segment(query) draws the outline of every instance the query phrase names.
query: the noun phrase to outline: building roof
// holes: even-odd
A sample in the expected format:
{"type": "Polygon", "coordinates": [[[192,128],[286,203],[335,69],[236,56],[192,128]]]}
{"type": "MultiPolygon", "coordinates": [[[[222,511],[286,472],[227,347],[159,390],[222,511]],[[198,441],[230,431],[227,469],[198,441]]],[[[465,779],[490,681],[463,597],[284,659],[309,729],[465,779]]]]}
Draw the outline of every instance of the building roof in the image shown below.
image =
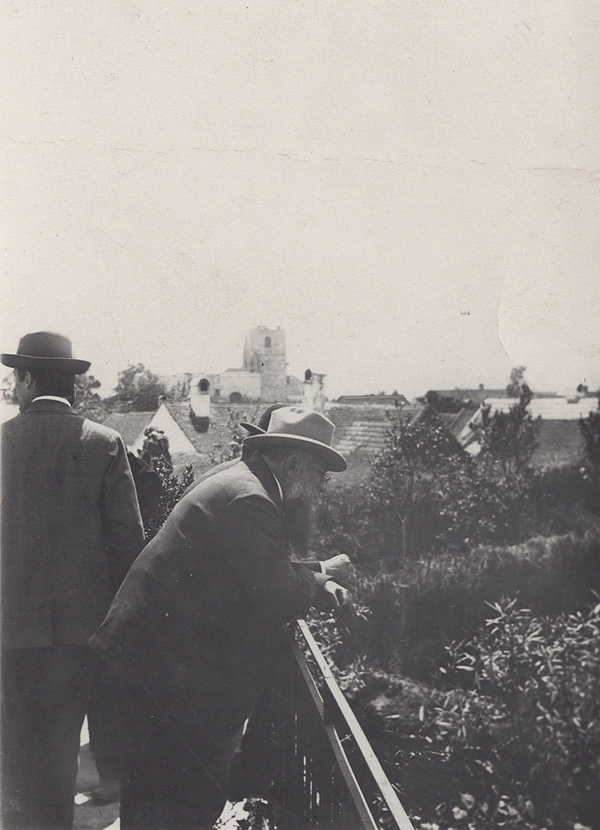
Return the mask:
{"type": "Polygon", "coordinates": [[[410,403],[403,394],[394,394],[390,395],[382,394],[371,394],[369,395],[344,395],[337,398],[332,404],[336,405],[351,406],[366,406],[371,407],[376,406],[380,407],[395,408],[399,406],[404,406],[410,403]]]}
{"type": "MultiPolygon", "coordinates": [[[[579,421],[597,408],[597,399],[589,396],[574,400],[558,396],[551,398],[533,398],[527,408],[534,419],[539,419],[538,445],[532,456],[532,464],[537,467],[560,466],[578,462],[582,459],[585,449],[579,425],[579,421]]],[[[481,407],[461,432],[459,438],[460,442],[471,454],[475,455],[479,452],[478,436],[476,430],[470,426],[481,421],[481,407]]],[[[487,399],[484,405],[489,405],[492,413],[496,411],[506,411],[517,402],[513,397],[501,399],[487,399]]]]}
{"type": "Polygon", "coordinates": [[[412,420],[420,416],[425,411],[426,407],[422,405],[412,405],[401,407],[385,407],[377,404],[367,407],[362,404],[352,405],[345,403],[340,404],[338,399],[327,406],[325,413],[335,425],[336,429],[334,436],[334,447],[343,454],[349,455],[358,451],[364,454],[372,455],[383,448],[386,436],[390,423],[388,417],[389,413],[400,413],[412,420]]]}
{"type": "Polygon", "coordinates": [[[468,389],[455,388],[451,390],[443,390],[439,389],[433,390],[428,390],[427,394],[434,392],[441,396],[453,398],[459,401],[471,401],[479,403],[490,397],[495,398],[506,398],[506,389],[488,389],[484,388],[468,389]]]}
{"type": "Polygon", "coordinates": [[[372,455],[378,452],[384,447],[385,439],[389,426],[388,421],[369,421],[355,420],[348,425],[341,440],[335,443],[335,449],[343,455],[349,455],[359,450],[368,454],[372,455]]]}
{"type": "Polygon", "coordinates": [[[582,461],[585,451],[585,446],[578,420],[556,420],[546,419],[540,421],[540,429],[537,441],[537,446],[532,456],[532,464],[537,467],[562,466],[582,461]]]}
{"type": "Polygon", "coordinates": [[[450,433],[457,439],[458,439],[464,429],[470,421],[476,409],[472,406],[465,406],[457,413],[436,413],[438,417],[450,433]]]}
{"type": "Polygon", "coordinates": [[[104,421],[104,425],[116,430],[121,436],[126,446],[130,447],[134,445],[145,428],[150,424],[155,412],[141,412],[113,413],[104,421]]]}
{"type": "MultiPolygon", "coordinates": [[[[529,403],[528,410],[535,419],[539,416],[542,420],[577,420],[588,417],[589,413],[598,408],[598,400],[594,397],[584,397],[577,399],[571,399],[561,396],[550,398],[543,398],[533,397],[529,403]]],[[[496,410],[506,411],[518,401],[514,398],[490,398],[485,398],[485,405],[490,405],[492,414],[496,410]]]]}
{"type": "Polygon", "coordinates": [[[230,414],[232,412],[236,422],[245,421],[255,422],[264,408],[264,404],[236,404],[228,403],[218,404],[212,401],[207,432],[198,432],[192,423],[190,401],[177,402],[165,401],[165,405],[177,424],[199,453],[208,455],[214,451],[215,446],[230,440],[228,429],[230,414]]]}

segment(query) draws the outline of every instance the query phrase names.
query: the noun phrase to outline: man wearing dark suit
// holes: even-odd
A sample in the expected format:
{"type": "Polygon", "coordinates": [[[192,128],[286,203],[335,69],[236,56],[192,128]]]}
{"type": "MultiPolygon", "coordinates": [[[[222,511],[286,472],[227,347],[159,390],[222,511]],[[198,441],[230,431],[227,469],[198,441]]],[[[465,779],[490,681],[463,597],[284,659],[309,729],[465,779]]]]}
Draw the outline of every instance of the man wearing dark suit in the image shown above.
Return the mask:
{"type": "Polygon", "coordinates": [[[6,830],[67,830],[71,827],[80,733],[91,682],[94,658],[87,641],[104,617],[116,589],[144,543],[143,529],[125,448],[119,434],[75,414],[71,408],[74,398],[74,376],[88,370],[90,362],[73,359],[70,340],[50,332],[38,332],[22,337],[16,354],[2,354],[2,364],[13,367],[21,413],[2,426],[2,827],[6,830]]]}
{"type": "Polygon", "coordinates": [[[315,506],[329,470],[343,471],[346,461],[331,447],[334,425],[321,414],[297,407],[285,407],[273,413],[267,432],[244,439],[254,455],[204,480],[178,503],[161,530],[138,557],[115,598],[105,622],[90,641],[93,648],[109,663],[122,683],[130,755],[122,785],[121,830],[209,830],[226,801],[229,761],[239,741],[241,728],[265,688],[282,645],[281,624],[305,613],[312,603],[320,600],[335,609],[343,622],[351,610],[350,594],[330,577],[289,561],[285,506],[297,502],[315,506]]]}
{"type": "MultiPolygon", "coordinates": [[[[319,571],[333,579],[344,583],[348,580],[351,570],[351,563],[349,557],[345,554],[338,554],[326,560],[305,560],[304,556],[308,553],[307,544],[310,538],[310,533],[306,533],[302,541],[298,538],[302,533],[294,534],[294,524],[302,525],[304,520],[302,516],[292,518],[288,513],[286,520],[292,551],[296,560],[310,569],[319,571]]],[[[184,492],[185,496],[207,479],[241,462],[250,460],[256,451],[244,444],[241,455],[210,468],[193,481],[184,492]]],[[[250,436],[266,434],[272,413],[286,406],[285,404],[275,404],[268,407],[261,415],[257,423],[239,422],[241,426],[247,431],[250,436]]],[[[135,469],[132,464],[132,470],[135,478],[135,469]]]]}

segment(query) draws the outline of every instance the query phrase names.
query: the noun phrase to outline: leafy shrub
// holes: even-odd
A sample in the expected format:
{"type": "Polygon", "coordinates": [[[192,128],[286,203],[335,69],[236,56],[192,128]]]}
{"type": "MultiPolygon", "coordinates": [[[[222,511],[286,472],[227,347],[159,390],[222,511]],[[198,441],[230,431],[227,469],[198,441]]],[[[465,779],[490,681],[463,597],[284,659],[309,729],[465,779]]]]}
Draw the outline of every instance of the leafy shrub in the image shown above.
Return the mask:
{"type": "Polygon", "coordinates": [[[600,606],[570,615],[540,618],[513,602],[495,605],[493,616],[475,636],[449,647],[440,675],[446,688],[435,688],[372,668],[357,660],[337,675],[387,772],[418,830],[489,830],[500,827],[513,830],[553,827],[559,830],[571,830],[578,825],[596,828],[600,805],[600,606]]]}
{"type": "Polygon", "coordinates": [[[600,604],[590,611],[555,617],[534,617],[529,609],[518,608],[514,600],[503,606],[495,604],[497,616],[487,621],[483,631],[471,640],[450,649],[450,671],[472,677],[471,686],[479,700],[488,701],[493,707],[492,717],[470,703],[475,697],[469,694],[457,708],[443,708],[435,720],[450,741],[480,747],[486,744],[493,747],[492,763],[506,780],[510,780],[514,794],[534,805],[532,813],[539,822],[551,819],[556,826],[572,827],[574,821],[593,822],[600,814],[600,624],[600,604]]]}
{"type": "Polygon", "coordinates": [[[369,609],[368,631],[361,633],[362,647],[374,664],[384,669],[427,680],[432,666],[440,659],[447,644],[476,630],[491,614],[489,605],[506,598],[519,597],[519,603],[530,608],[537,614],[556,614],[583,609],[592,599],[591,590],[600,591],[600,532],[588,528],[581,537],[571,534],[552,537],[536,537],[520,545],[475,548],[466,553],[450,553],[408,562],[394,573],[360,574],[354,587],[358,602],[369,609]]]}
{"type": "Polygon", "coordinates": [[[174,507],[183,495],[188,486],[194,481],[193,465],[188,465],[185,469],[181,479],[174,473],[170,460],[164,456],[159,456],[153,459],[153,467],[160,477],[162,488],[160,499],[156,509],[150,518],[145,529],[147,542],[156,535],[165,522],[174,507]]]}

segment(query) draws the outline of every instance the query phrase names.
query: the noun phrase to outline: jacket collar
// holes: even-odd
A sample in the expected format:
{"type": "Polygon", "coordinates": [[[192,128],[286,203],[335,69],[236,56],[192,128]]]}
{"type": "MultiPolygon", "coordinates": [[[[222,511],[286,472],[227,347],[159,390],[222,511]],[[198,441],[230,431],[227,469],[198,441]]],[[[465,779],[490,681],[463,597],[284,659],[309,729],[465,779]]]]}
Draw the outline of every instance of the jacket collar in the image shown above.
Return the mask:
{"type": "Polygon", "coordinates": [[[75,414],[71,407],[57,400],[54,400],[35,398],[22,414],[26,414],[34,412],[49,411],[56,412],[67,415],[75,415],[75,414]]]}
{"type": "Polygon", "coordinates": [[[266,491],[269,497],[282,512],[283,505],[278,484],[272,472],[265,461],[257,454],[247,459],[243,459],[243,462],[258,479],[266,491]]]}

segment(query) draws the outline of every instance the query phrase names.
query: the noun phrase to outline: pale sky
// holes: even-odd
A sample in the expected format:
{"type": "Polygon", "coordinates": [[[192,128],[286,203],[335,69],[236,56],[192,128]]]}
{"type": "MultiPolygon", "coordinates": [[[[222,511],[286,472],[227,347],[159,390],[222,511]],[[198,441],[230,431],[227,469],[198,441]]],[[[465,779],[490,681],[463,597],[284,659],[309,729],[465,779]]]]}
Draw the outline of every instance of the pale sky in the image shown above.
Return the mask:
{"type": "Polygon", "coordinates": [[[14,352],[21,334],[47,328],[71,335],[77,355],[90,361],[107,394],[126,364],[141,362],[157,373],[220,371],[240,365],[244,331],[256,325],[283,325],[287,334],[289,371],[301,377],[305,368],[327,373],[329,395],[397,390],[411,398],[433,388],[506,385],[511,367],[523,363],[534,390],[560,390],[583,382],[600,387],[599,168],[600,146],[600,8],[597,0],[306,0],[202,0],[94,0],[8,0],[3,13],[2,159],[5,214],[2,249],[3,351],[14,352]]]}

